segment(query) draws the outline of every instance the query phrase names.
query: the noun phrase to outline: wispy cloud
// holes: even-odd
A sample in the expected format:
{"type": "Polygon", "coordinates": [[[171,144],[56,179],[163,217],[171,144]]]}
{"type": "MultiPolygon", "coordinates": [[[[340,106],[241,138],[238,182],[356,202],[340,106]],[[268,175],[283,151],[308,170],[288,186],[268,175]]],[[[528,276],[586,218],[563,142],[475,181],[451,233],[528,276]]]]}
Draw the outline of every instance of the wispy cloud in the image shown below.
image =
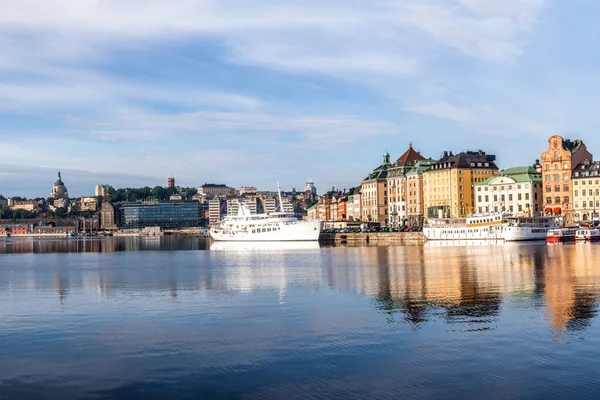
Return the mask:
{"type": "MultiPolygon", "coordinates": [[[[342,153],[323,158],[321,149],[358,150],[378,155],[383,144],[408,143],[406,124],[413,115],[427,116],[500,137],[518,133],[543,134],[547,128],[503,101],[492,98],[502,89],[480,86],[500,73],[509,76],[530,51],[529,40],[548,1],[541,0],[403,0],[354,1],[342,0],[293,2],[288,0],[55,0],[51,2],[32,0],[0,0],[0,121],[14,124],[0,132],[0,155],[10,162],[54,167],[66,163],[90,164],[92,172],[126,171],[132,175],[164,174],[165,169],[178,170],[176,159],[186,159],[180,174],[191,181],[196,177],[191,168],[223,176],[232,160],[249,163],[242,180],[262,171],[255,165],[257,156],[269,161],[267,148],[273,154],[285,154],[290,171],[317,161],[333,172],[345,159],[342,153]],[[254,149],[254,157],[243,150],[243,146],[254,149]]],[[[366,161],[361,158],[352,173],[360,176],[380,159],[366,161]]],[[[432,148],[437,140],[427,140],[432,148]]]]}

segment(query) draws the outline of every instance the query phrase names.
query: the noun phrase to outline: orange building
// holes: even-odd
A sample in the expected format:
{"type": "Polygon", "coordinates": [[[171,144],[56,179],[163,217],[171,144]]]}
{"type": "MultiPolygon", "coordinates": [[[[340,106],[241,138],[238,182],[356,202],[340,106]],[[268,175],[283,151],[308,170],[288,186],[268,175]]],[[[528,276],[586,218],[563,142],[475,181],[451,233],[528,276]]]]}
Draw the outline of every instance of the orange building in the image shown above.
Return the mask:
{"type": "Polygon", "coordinates": [[[580,140],[563,139],[561,136],[555,135],[548,139],[549,146],[547,151],[543,153],[541,157],[542,171],[544,207],[545,213],[564,217],[563,221],[568,222],[573,220],[572,206],[571,204],[573,199],[572,176],[573,171],[578,165],[586,160],[593,161],[593,155],[588,152],[585,144],[580,140]]]}

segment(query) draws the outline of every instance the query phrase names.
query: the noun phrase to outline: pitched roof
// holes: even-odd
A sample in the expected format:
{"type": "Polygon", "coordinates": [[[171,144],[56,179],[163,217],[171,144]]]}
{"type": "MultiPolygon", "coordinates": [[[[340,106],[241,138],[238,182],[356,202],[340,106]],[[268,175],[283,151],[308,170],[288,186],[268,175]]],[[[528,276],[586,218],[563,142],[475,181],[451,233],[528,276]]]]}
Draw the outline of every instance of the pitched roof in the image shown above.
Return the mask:
{"type": "Polygon", "coordinates": [[[383,164],[375,168],[363,181],[376,180],[381,180],[386,178],[388,173],[388,169],[391,165],[389,161],[390,157],[388,152],[386,150],[383,157],[383,164]]]}
{"type": "Polygon", "coordinates": [[[405,174],[408,175],[420,174],[427,170],[431,168],[431,167],[436,161],[432,159],[424,159],[426,160],[421,160],[417,161],[413,167],[405,174]]]}
{"type": "Polygon", "coordinates": [[[498,174],[486,179],[482,182],[475,184],[475,186],[484,186],[488,185],[495,179],[501,177],[507,177],[513,179],[516,183],[537,182],[542,182],[542,177],[541,173],[537,172],[533,166],[521,166],[507,169],[498,174]]]}
{"type": "Polygon", "coordinates": [[[476,168],[482,168],[497,169],[495,162],[495,155],[489,155],[480,150],[478,151],[470,151],[453,154],[450,152],[445,152],[442,158],[433,165],[433,169],[439,170],[459,168],[463,169],[472,168],[472,164],[473,162],[476,168]]]}
{"type": "Polygon", "coordinates": [[[410,142],[407,150],[392,164],[391,168],[402,167],[409,168],[415,165],[417,161],[426,159],[418,152],[414,150],[412,146],[412,142],[410,142]]]}

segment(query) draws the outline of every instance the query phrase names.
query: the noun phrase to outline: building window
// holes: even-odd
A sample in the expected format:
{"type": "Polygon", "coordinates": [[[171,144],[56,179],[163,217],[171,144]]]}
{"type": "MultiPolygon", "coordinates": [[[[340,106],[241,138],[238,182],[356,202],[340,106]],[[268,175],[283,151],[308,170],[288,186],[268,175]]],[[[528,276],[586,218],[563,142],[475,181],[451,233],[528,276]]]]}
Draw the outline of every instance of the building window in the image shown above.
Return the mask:
{"type": "Polygon", "coordinates": [[[569,191],[569,187],[566,183],[564,186],[563,184],[563,191],[567,192],[569,191]]]}
{"type": "Polygon", "coordinates": [[[567,204],[569,203],[569,198],[570,197],[566,196],[564,198],[564,203],[567,204]]]}
{"type": "Polygon", "coordinates": [[[568,169],[568,164],[566,163],[563,164],[563,169],[568,169]]]}
{"type": "Polygon", "coordinates": [[[546,181],[550,181],[551,180],[551,176],[550,175],[546,175],[545,179],[546,181]]]}
{"type": "Polygon", "coordinates": [[[577,196],[578,196],[578,190],[574,190],[574,195],[577,196]]]}
{"type": "Polygon", "coordinates": [[[547,197],[546,199],[546,203],[548,204],[552,204],[552,200],[551,197],[547,197]]]}
{"type": "Polygon", "coordinates": [[[554,187],[554,191],[557,192],[561,191],[560,190],[560,185],[555,185],[554,187]]]}
{"type": "Polygon", "coordinates": [[[582,207],[585,208],[587,207],[587,202],[585,201],[582,202],[582,207]]]}
{"type": "MultiPolygon", "coordinates": [[[[530,198],[529,193],[525,193],[525,200],[529,200],[530,198]]],[[[537,193],[536,194],[537,196],[537,193]]]]}
{"type": "Polygon", "coordinates": [[[518,201],[521,201],[522,199],[522,194],[520,193],[518,193],[517,198],[518,201]]]}
{"type": "Polygon", "coordinates": [[[563,176],[563,180],[567,181],[569,179],[568,174],[564,174],[563,176]]]}
{"type": "Polygon", "coordinates": [[[556,204],[560,204],[561,200],[560,202],[560,197],[556,196],[555,198],[555,202],[556,204]]]}
{"type": "Polygon", "coordinates": [[[559,181],[560,179],[560,178],[559,174],[554,174],[554,181],[559,181]]]}
{"type": "Polygon", "coordinates": [[[551,187],[552,186],[548,185],[546,187],[546,192],[551,192],[551,187]]]}

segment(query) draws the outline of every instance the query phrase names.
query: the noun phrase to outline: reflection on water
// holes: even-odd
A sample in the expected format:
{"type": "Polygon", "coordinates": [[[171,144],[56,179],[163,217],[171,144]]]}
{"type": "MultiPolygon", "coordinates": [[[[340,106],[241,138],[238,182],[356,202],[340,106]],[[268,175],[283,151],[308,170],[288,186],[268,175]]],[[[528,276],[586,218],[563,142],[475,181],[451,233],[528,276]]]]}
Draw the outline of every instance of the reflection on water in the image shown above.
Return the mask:
{"type": "Polygon", "coordinates": [[[241,252],[264,251],[287,251],[319,249],[321,245],[316,241],[299,241],[295,242],[293,241],[271,242],[235,242],[213,241],[208,244],[211,251],[230,251],[241,252]]]}
{"type": "Polygon", "coordinates": [[[202,241],[171,238],[121,238],[109,241],[48,241],[41,245],[27,242],[2,248],[5,253],[33,253],[16,256],[0,255],[0,382],[0,390],[15,397],[67,397],[306,398],[316,394],[323,398],[368,397],[445,398],[485,397],[558,398],[569,396],[590,397],[596,388],[586,375],[600,367],[596,353],[599,332],[595,325],[600,289],[599,246],[591,244],[564,246],[526,245],[318,248],[293,245],[271,251],[257,245],[213,244],[210,251],[122,251],[197,249],[205,246],[202,241]],[[83,254],[87,245],[113,254],[83,254]]]}
{"type": "Polygon", "coordinates": [[[161,251],[186,250],[207,250],[207,241],[201,238],[189,237],[165,236],[163,237],[82,237],[63,239],[65,238],[20,238],[16,237],[0,238],[0,254],[33,253],[103,253],[108,252],[157,250],[161,251]]]}

